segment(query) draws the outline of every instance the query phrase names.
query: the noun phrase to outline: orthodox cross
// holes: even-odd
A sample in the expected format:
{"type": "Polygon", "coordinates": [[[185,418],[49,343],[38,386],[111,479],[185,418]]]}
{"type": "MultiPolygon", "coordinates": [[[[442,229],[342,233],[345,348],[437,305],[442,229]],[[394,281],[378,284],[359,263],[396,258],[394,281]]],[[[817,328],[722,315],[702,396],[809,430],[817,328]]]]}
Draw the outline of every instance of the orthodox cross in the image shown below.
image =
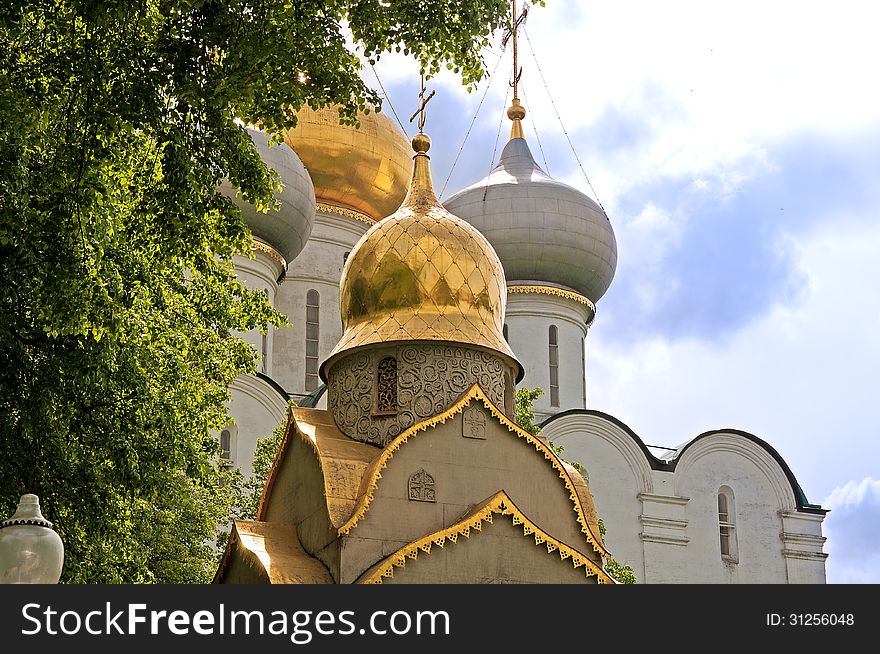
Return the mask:
{"type": "Polygon", "coordinates": [[[509,85],[513,87],[514,93],[514,98],[518,98],[518,83],[522,73],[522,69],[518,64],[518,56],[517,31],[520,25],[526,20],[528,13],[528,6],[524,6],[522,11],[518,17],[516,13],[516,0],[511,0],[511,22],[510,26],[506,31],[501,43],[503,48],[506,47],[508,41],[512,38],[513,42],[513,78],[509,85]]]}
{"type": "Polygon", "coordinates": [[[420,99],[419,107],[414,114],[410,117],[409,122],[412,122],[419,115],[418,127],[421,134],[425,123],[425,108],[427,104],[435,94],[437,91],[432,91],[429,96],[425,99],[425,78],[423,74],[421,77],[421,89],[419,95],[419,101],[420,99]]]}

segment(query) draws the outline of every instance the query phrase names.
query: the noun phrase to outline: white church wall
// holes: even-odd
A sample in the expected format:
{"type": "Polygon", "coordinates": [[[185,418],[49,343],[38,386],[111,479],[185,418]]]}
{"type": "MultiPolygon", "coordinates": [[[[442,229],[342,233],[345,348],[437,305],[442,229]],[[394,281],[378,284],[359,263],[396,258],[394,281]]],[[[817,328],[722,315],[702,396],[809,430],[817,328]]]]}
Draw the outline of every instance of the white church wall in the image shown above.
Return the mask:
{"type": "Polygon", "coordinates": [[[656,462],[662,469],[651,469],[647,456],[632,435],[614,421],[594,413],[562,414],[546,425],[542,434],[565,449],[561,457],[584,464],[599,516],[603,518],[607,529],[606,544],[616,559],[633,567],[639,583],[825,583],[825,556],[822,550],[824,539],[821,528],[824,514],[799,511],[791,484],[781,463],[763,446],[741,433],[711,433],[696,440],[684,450],[674,466],[656,462]],[[731,556],[722,556],[718,496],[721,489],[730,493],[733,530],[731,556]]]}
{"type": "Polygon", "coordinates": [[[676,468],[675,475],[678,493],[691,498],[688,508],[688,531],[690,538],[687,581],[698,583],[787,583],[786,565],[782,553],[782,522],[780,511],[795,511],[795,499],[788,481],[777,463],[764,449],[742,436],[719,434],[702,438],[684,452],[676,468]],[[731,489],[734,501],[731,512],[735,526],[733,532],[736,554],[729,558],[722,557],[720,545],[718,495],[722,486],[731,489]]]}
{"type": "Polygon", "coordinates": [[[527,373],[518,386],[530,388],[539,387],[545,391],[532,406],[537,419],[541,420],[566,409],[585,408],[584,344],[586,333],[587,307],[572,300],[556,296],[534,293],[508,293],[505,321],[510,346],[527,373]],[[549,333],[552,324],[557,327],[558,357],[559,400],[558,406],[552,406],[550,390],[550,356],[549,333]]]}
{"type": "Polygon", "coordinates": [[[342,336],[342,326],[339,310],[339,284],[345,255],[368,229],[369,225],[351,218],[320,211],[316,215],[310,239],[301,253],[289,266],[286,278],[278,290],[276,307],[286,314],[291,324],[276,331],[274,340],[273,377],[282,387],[297,398],[309,392],[305,386],[306,323],[305,319],[306,295],[312,289],[318,291],[320,300],[319,309],[320,332],[318,357],[319,362],[325,360],[342,336]]]}
{"type": "MultiPolygon", "coordinates": [[[[233,263],[238,281],[250,289],[264,291],[271,305],[275,306],[276,298],[279,287],[277,280],[282,271],[281,263],[263,251],[256,250],[254,260],[238,255],[234,256],[233,263]]],[[[241,335],[244,340],[252,346],[261,358],[258,369],[266,374],[271,374],[273,335],[271,330],[265,335],[261,334],[256,328],[241,335]]]]}
{"type": "Polygon", "coordinates": [[[257,440],[272,435],[273,431],[285,421],[287,416],[287,403],[277,390],[266,381],[256,376],[242,375],[235,379],[230,389],[229,410],[235,421],[234,434],[230,450],[232,464],[239,468],[247,479],[252,473],[253,457],[257,440]]]}
{"type": "Polygon", "coordinates": [[[642,530],[640,519],[642,511],[639,495],[653,492],[652,472],[638,446],[619,426],[599,416],[582,414],[561,415],[541,432],[556,445],[564,445],[562,458],[580,463],[584,467],[597,512],[606,527],[606,545],[617,561],[631,566],[639,583],[644,583],[646,579],[644,551],[639,536],[642,530]]]}

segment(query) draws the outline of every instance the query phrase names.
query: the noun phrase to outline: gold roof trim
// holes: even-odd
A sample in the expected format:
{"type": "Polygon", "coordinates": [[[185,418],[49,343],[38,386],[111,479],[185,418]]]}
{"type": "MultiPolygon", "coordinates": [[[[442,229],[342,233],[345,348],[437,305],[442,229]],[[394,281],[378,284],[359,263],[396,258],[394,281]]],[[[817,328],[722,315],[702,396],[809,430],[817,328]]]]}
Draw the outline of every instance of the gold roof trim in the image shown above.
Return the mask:
{"type": "Polygon", "coordinates": [[[330,413],[327,410],[293,407],[287,432],[269,474],[257,515],[260,520],[265,520],[264,504],[271,493],[270,488],[274,483],[276,469],[286,452],[291,428],[299,438],[307,443],[314,452],[323,476],[324,494],[330,522],[335,530],[351,516],[356,504],[363,474],[377,454],[377,447],[356,441],[339,431],[330,413]]]}
{"type": "Polygon", "coordinates": [[[328,213],[332,213],[351,218],[369,225],[375,224],[377,222],[370,216],[362,212],[349,208],[323,202],[316,202],[316,210],[328,213]]]}
{"type": "Polygon", "coordinates": [[[510,285],[507,287],[508,293],[534,293],[552,295],[558,296],[573,300],[587,306],[595,313],[596,309],[595,304],[588,298],[576,292],[545,285],[510,285]]]}
{"type": "Polygon", "coordinates": [[[252,239],[252,250],[256,252],[261,252],[266,254],[271,258],[277,261],[282,266],[282,275],[287,272],[288,264],[284,258],[275,248],[264,242],[256,239],[252,239]]]}
{"type": "Polygon", "coordinates": [[[554,452],[543,442],[508,419],[503,413],[486,395],[478,384],[474,384],[455,404],[445,411],[429,419],[411,426],[389,443],[371,463],[365,472],[361,484],[362,490],[352,515],[338,530],[339,535],[348,534],[364,516],[372,503],[381,473],[394,453],[412,437],[437,425],[444,423],[462,411],[473,401],[481,402],[490,413],[494,416],[513,434],[531,444],[555,468],[569,493],[576,515],[576,519],[587,541],[600,556],[611,559],[611,555],[599,538],[593,535],[588,522],[575,484],[567,471],[554,452]]]}
{"type": "Polygon", "coordinates": [[[214,583],[220,583],[233,558],[237,555],[247,558],[272,584],[330,584],[335,583],[327,568],[316,558],[308,554],[302,547],[294,525],[251,521],[235,521],[223,558],[214,579],[214,583]]]}
{"type": "Polygon", "coordinates": [[[409,560],[416,560],[421,552],[429,556],[434,545],[443,548],[449,542],[456,545],[459,536],[470,537],[471,530],[481,531],[483,523],[492,523],[495,515],[510,517],[513,525],[523,527],[523,536],[533,536],[536,546],[545,545],[548,555],[557,552],[561,560],[569,560],[575,568],[583,567],[587,578],[596,577],[599,584],[613,584],[617,583],[602,569],[578,551],[553,538],[534,523],[518,508],[505,491],[501,490],[493,496],[479,505],[462,519],[449,527],[412,542],[389,556],[366,572],[356,583],[369,584],[381,584],[387,578],[393,578],[394,568],[403,568],[409,560]]]}

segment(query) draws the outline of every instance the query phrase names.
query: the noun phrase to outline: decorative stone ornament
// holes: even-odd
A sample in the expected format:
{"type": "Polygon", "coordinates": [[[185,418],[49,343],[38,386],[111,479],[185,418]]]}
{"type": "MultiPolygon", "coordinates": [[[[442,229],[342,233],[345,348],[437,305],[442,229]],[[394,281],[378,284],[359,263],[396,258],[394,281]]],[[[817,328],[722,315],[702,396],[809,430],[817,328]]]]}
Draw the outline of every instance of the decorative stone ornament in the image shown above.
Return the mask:
{"type": "Polygon", "coordinates": [[[25,494],[21,498],[15,513],[11,518],[0,524],[0,583],[9,584],[23,583],[40,584],[58,584],[63,568],[64,548],[61,538],[53,529],[53,525],[42,516],[38,497],[33,494],[25,494]]]}
{"type": "Polygon", "coordinates": [[[410,476],[408,484],[408,498],[413,501],[436,502],[435,485],[433,476],[428,473],[423,469],[420,469],[410,476]]]}
{"type": "Polygon", "coordinates": [[[485,429],[486,423],[486,417],[482,410],[477,406],[471,406],[464,410],[462,423],[463,433],[463,437],[473,439],[486,439],[485,429]]]}

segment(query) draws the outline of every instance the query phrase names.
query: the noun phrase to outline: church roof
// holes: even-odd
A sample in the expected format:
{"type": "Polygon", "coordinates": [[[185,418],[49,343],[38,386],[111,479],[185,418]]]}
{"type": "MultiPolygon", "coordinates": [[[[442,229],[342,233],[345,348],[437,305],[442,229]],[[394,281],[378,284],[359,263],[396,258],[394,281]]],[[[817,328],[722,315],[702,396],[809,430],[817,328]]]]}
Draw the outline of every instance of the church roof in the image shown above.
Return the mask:
{"type": "Polygon", "coordinates": [[[373,495],[383,471],[397,450],[412,438],[438,424],[443,423],[462,411],[473,402],[481,403],[515,436],[528,442],[554,467],[569,493],[576,519],[587,541],[597,553],[606,558],[611,557],[601,538],[592,497],[582,477],[570,466],[561,461],[543,439],[530,434],[508,419],[485,394],[476,383],[449,409],[429,419],[411,426],[376,454],[364,471],[357,500],[348,520],[338,527],[340,534],[349,533],[367,512],[373,500],[373,495]]]}
{"type": "Polygon", "coordinates": [[[702,433],[679,446],[661,459],[651,452],[640,437],[626,424],[616,417],[598,410],[590,409],[570,409],[551,416],[539,425],[544,429],[556,422],[571,416],[595,416],[606,420],[616,425],[633,440],[642,452],[651,469],[669,472],[674,472],[678,463],[686,451],[698,442],[716,435],[724,434],[742,438],[753,443],[764,450],[779,466],[790,486],[794,496],[797,510],[804,513],[824,514],[829,511],[820,505],[810,503],[790,467],[777,450],[764,440],[746,431],[730,428],[711,430],[702,433]]]}
{"type": "Polygon", "coordinates": [[[406,545],[370,568],[359,578],[358,583],[369,584],[381,584],[384,579],[393,577],[394,568],[403,568],[411,560],[416,560],[421,556],[428,556],[435,546],[440,548],[455,545],[460,537],[469,538],[476,537],[482,531],[484,523],[492,523],[496,516],[502,516],[510,519],[515,526],[522,526],[524,537],[533,537],[536,546],[542,549],[546,548],[547,555],[553,556],[558,555],[562,561],[568,559],[575,568],[583,567],[586,577],[596,577],[598,583],[609,584],[616,583],[607,573],[579,551],[553,538],[534,523],[518,508],[505,491],[502,490],[475,506],[456,522],[448,527],[420,538],[406,545]]]}
{"type": "Polygon", "coordinates": [[[358,114],[359,128],[339,123],[338,107],[328,106],[318,109],[303,106],[297,113],[297,126],[285,132],[285,143],[299,155],[314,184],[314,193],[320,209],[365,218],[364,222],[378,221],[396,210],[405,194],[412,167],[411,155],[405,134],[386,114],[374,112],[358,114]]]}
{"type": "Polygon", "coordinates": [[[340,312],[344,330],[341,339],[320,368],[321,377],[326,380],[328,371],[341,354],[363,346],[393,342],[428,341],[473,345],[499,353],[516,365],[518,381],[524,372],[502,333],[507,291],[503,269],[496,253],[484,236],[471,225],[448,212],[437,200],[431,181],[427,152],[431,141],[423,133],[413,138],[415,153],[412,181],[407,195],[399,209],[386,219],[372,226],[351,251],[344,265],[340,285],[340,312]]]}
{"type": "MultiPolygon", "coordinates": [[[[355,441],[341,432],[336,425],[331,414],[328,410],[292,407],[293,427],[298,435],[309,443],[317,454],[324,476],[326,503],[331,522],[337,529],[350,518],[356,504],[362,477],[368,465],[379,453],[375,446],[355,441]]],[[[269,499],[276,477],[277,470],[287,451],[290,434],[289,430],[268,476],[258,512],[258,520],[265,520],[269,499]]]]}
{"type": "Polygon", "coordinates": [[[301,545],[295,525],[250,521],[235,521],[223,558],[214,579],[215,584],[225,582],[230,576],[235,563],[244,564],[246,576],[232,580],[247,583],[263,581],[274,584],[333,584],[334,580],[325,566],[316,558],[308,554],[301,545]]]}
{"type": "Polygon", "coordinates": [[[487,177],[456,193],[444,202],[445,207],[477,228],[491,243],[501,260],[508,283],[517,286],[539,283],[575,292],[594,303],[602,297],[612,283],[617,263],[617,245],[613,229],[605,212],[596,202],[575,188],[551,178],[535,161],[525,138],[514,136],[503,149],[499,162],[487,177]]]}

